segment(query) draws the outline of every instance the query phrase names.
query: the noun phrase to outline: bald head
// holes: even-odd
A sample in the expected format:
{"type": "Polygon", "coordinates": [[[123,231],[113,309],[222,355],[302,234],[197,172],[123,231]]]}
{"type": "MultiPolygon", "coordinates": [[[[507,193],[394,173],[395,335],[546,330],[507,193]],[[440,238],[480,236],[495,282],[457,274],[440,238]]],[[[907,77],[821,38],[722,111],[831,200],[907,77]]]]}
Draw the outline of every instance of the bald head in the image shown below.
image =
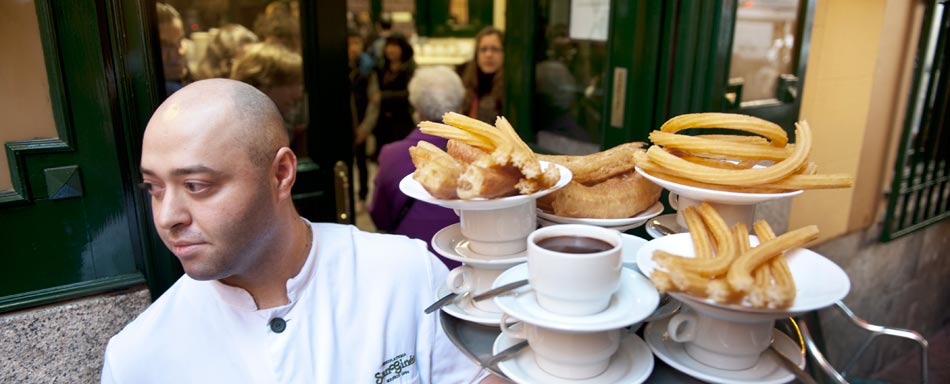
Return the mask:
{"type": "Polygon", "coordinates": [[[279,148],[289,146],[289,138],[281,115],[273,101],[266,95],[250,85],[237,81],[225,79],[208,79],[189,84],[173,94],[161,104],[152,117],[146,129],[145,136],[162,133],[167,130],[182,129],[181,120],[188,121],[187,128],[195,135],[209,135],[229,144],[235,150],[243,150],[253,164],[260,166],[268,165],[279,148]],[[199,124],[195,124],[197,119],[202,120],[199,124]]]}

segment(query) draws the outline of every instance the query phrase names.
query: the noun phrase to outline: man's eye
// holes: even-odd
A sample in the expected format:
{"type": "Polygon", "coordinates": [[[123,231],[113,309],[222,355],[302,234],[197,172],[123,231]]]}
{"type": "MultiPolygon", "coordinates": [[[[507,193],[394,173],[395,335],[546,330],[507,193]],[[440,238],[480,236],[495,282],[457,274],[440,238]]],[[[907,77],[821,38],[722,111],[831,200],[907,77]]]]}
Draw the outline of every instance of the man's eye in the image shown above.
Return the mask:
{"type": "Polygon", "coordinates": [[[187,191],[193,193],[197,193],[201,192],[205,190],[209,187],[207,184],[194,182],[185,182],[184,185],[187,191]]]}
{"type": "Polygon", "coordinates": [[[161,188],[156,185],[152,183],[147,182],[143,182],[139,184],[139,188],[147,192],[151,195],[157,197],[161,192],[161,188]]]}

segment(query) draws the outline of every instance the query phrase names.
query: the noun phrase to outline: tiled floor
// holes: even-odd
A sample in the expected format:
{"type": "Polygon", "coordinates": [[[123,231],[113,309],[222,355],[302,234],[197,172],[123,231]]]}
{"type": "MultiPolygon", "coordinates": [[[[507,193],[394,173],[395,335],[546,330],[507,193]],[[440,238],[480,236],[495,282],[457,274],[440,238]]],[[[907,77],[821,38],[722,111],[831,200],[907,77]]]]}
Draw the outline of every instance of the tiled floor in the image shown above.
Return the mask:
{"type": "MultiPolygon", "coordinates": [[[[364,202],[357,201],[355,209],[356,218],[355,223],[357,227],[366,231],[375,232],[376,228],[371,219],[367,211],[368,204],[373,194],[372,188],[375,175],[378,167],[376,163],[369,161],[368,164],[369,174],[368,178],[369,192],[369,198],[364,202]]],[[[354,192],[359,190],[359,181],[357,175],[357,170],[355,166],[353,169],[354,187],[354,192]]]]}

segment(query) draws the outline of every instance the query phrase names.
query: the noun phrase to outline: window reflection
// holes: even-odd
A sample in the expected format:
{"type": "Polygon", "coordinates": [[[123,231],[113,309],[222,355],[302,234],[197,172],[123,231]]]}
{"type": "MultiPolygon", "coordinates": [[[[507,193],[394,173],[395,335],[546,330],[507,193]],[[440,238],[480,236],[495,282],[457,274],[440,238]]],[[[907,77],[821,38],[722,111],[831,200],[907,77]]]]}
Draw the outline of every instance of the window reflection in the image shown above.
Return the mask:
{"type": "Polygon", "coordinates": [[[794,50],[797,26],[797,12],[799,8],[799,0],[750,0],[740,2],[737,14],[730,70],[730,82],[742,81],[742,102],[746,103],[755,101],[776,99],[777,84],[780,74],[794,74],[794,50]]]}
{"type": "MultiPolygon", "coordinates": [[[[0,128],[0,144],[12,141],[39,138],[54,138],[58,137],[54,120],[36,10],[33,1],[1,1],[0,6],[3,22],[0,22],[0,51],[8,53],[0,56],[0,82],[3,86],[2,96],[4,101],[0,105],[0,116],[4,116],[0,128]]],[[[13,188],[6,151],[0,147],[0,191],[9,190],[13,188]]]]}
{"type": "Polygon", "coordinates": [[[537,144],[544,150],[567,154],[584,154],[599,151],[602,140],[601,129],[605,94],[604,85],[606,74],[606,58],[607,46],[605,41],[601,41],[572,38],[569,33],[571,0],[551,0],[543,2],[539,14],[538,25],[544,28],[535,44],[537,54],[535,70],[535,97],[533,119],[537,144]]]}
{"type": "Polygon", "coordinates": [[[272,98],[284,117],[284,122],[291,137],[291,147],[299,157],[306,157],[306,138],[307,115],[304,94],[301,51],[299,1],[239,0],[204,0],[200,1],[170,0],[165,3],[157,3],[157,22],[162,51],[162,63],[166,94],[171,94],[190,82],[211,78],[230,78],[251,84],[272,98]]]}

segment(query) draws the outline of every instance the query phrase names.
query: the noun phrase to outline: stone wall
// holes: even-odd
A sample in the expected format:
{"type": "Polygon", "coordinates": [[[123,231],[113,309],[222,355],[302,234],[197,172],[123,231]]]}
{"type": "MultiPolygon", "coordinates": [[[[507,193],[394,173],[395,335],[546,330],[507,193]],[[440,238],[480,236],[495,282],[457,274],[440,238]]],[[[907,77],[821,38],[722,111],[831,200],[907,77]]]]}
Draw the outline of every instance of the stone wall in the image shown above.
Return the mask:
{"type": "Polygon", "coordinates": [[[12,313],[0,315],[0,383],[98,383],[100,374],[104,349],[110,337],[117,333],[151,303],[149,292],[144,286],[130,290],[90,297],[12,313]]]}
{"type": "MultiPolygon", "coordinates": [[[[950,291],[946,282],[950,275],[950,219],[887,243],[879,242],[880,225],[840,237],[810,248],[834,261],[846,271],[851,281],[851,292],[843,301],[856,314],[872,324],[912,329],[929,339],[944,327],[950,326],[950,291]]],[[[849,360],[867,333],[850,324],[837,310],[826,309],[820,312],[821,326],[825,339],[828,358],[839,371],[849,360]]],[[[864,354],[853,372],[857,377],[869,377],[902,357],[910,355],[917,356],[917,343],[889,337],[880,337],[864,354]]],[[[909,382],[917,382],[919,371],[906,372],[909,382]]],[[[944,362],[930,361],[931,366],[944,362]]]]}

